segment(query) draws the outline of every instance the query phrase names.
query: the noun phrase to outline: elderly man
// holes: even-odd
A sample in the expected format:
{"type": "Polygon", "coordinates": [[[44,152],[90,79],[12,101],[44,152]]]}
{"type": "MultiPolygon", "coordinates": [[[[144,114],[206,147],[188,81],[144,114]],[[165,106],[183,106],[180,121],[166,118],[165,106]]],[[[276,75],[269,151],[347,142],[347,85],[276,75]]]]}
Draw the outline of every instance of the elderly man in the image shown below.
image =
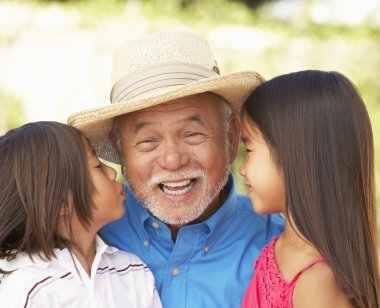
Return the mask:
{"type": "Polygon", "coordinates": [[[247,197],[236,194],[234,178],[229,168],[237,156],[240,136],[239,108],[251,91],[264,80],[260,75],[252,71],[220,75],[216,61],[206,41],[197,35],[186,32],[158,32],[124,43],[116,53],[113,60],[113,85],[110,105],[76,113],[69,118],[69,123],[83,131],[92,143],[98,155],[107,160],[121,164],[123,174],[127,181],[125,188],[127,194],[125,216],[102,229],[101,235],[112,245],[140,256],[153,272],[163,305],[167,308],[190,307],[239,307],[253,271],[253,263],[263,246],[283,230],[283,220],[279,215],[256,215],[247,197]]]}

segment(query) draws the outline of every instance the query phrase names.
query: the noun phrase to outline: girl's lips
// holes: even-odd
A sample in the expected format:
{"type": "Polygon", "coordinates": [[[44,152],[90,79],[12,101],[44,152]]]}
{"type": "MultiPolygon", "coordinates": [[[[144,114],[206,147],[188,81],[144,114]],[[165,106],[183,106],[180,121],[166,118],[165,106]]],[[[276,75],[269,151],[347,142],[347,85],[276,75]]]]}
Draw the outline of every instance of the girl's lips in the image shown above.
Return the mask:
{"type": "Polygon", "coordinates": [[[126,196],[126,193],[124,189],[124,185],[123,184],[119,184],[121,185],[121,189],[120,194],[124,196],[126,196]]]}

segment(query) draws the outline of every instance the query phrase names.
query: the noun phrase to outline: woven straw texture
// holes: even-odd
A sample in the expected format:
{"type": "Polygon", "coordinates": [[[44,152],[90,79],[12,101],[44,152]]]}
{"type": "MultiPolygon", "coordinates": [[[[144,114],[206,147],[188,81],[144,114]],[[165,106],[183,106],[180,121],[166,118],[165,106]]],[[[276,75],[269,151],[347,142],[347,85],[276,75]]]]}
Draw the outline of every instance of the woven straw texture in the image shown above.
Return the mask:
{"type": "Polygon", "coordinates": [[[116,116],[147,108],[165,102],[199,93],[212,92],[224,98],[234,111],[238,112],[241,106],[250,93],[265,80],[259,74],[254,71],[237,72],[220,76],[217,63],[209,46],[204,38],[189,32],[155,32],[124,43],[115,53],[113,57],[111,103],[103,107],[94,108],[72,114],[68,120],[69,124],[81,130],[90,141],[99,157],[115,163],[119,163],[118,157],[110,142],[109,134],[112,129],[113,121],[116,116]],[[158,65],[163,73],[157,74],[157,70],[153,69],[158,65]],[[192,72],[188,71],[187,67],[195,67],[192,72]],[[177,71],[171,71],[174,63],[177,71]],[[199,74],[193,72],[202,71],[199,74]]]}

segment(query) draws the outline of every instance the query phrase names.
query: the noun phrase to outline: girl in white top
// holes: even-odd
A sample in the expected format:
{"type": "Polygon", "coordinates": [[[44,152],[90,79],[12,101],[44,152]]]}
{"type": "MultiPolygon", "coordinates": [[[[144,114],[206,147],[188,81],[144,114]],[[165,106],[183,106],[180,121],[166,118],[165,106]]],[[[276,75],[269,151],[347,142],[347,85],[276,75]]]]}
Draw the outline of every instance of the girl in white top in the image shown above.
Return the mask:
{"type": "Polygon", "coordinates": [[[2,307],[66,307],[139,307],[162,307],[156,289],[152,273],[138,257],[109,246],[97,235],[97,231],[108,222],[119,218],[123,215],[125,194],[122,184],[115,182],[116,172],[98,160],[88,140],[75,129],[64,124],[53,122],[37,122],[24,125],[0,137],[0,302],[2,307]]]}

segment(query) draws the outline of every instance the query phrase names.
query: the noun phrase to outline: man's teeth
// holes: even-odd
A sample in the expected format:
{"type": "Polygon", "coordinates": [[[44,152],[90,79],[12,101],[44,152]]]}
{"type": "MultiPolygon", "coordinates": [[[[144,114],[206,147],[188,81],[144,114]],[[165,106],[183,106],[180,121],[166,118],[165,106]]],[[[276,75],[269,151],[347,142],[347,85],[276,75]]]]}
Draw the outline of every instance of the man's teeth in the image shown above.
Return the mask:
{"type": "Polygon", "coordinates": [[[195,184],[195,181],[187,180],[183,180],[185,181],[177,182],[173,182],[163,183],[162,186],[162,191],[167,194],[172,195],[180,195],[185,194],[191,190],[195,184]],[[178,189],[179,187],[183,187],[182,189],[178,189]],[[178,188],[174,190],[173,189],[173,188],[178,188]]]}
{"type": "Polygon", "coordinates": [[[177,182],[171,182],[163,183],[164,187],[166,186],[169,187],[176,187],[188,185],[191,181],[192,180],[183,180],[185,181],[177,182]]]}

